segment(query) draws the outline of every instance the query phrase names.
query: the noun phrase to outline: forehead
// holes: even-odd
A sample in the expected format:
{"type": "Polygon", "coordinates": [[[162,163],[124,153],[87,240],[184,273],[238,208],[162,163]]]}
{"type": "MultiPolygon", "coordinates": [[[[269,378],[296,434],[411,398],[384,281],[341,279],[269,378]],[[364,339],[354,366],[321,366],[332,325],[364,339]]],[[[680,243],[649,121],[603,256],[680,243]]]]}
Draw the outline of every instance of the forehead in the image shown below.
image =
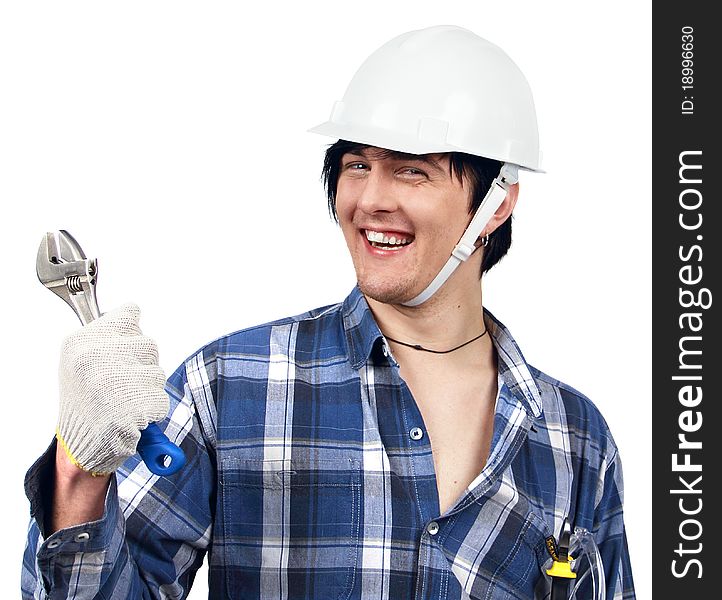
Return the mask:
{"type": "Polygon", "coordinates": [[[426,164],[441,171],[447,172],[450,163],[449,154],[445,153],[421,154],[414,154],[383,148],[371,146],[360,146],[357,148],[351,148],[344,153],[344,156],[348,155],[359,156],[368,160],[379,161],[407,161],[418,162],[426,164]]]}

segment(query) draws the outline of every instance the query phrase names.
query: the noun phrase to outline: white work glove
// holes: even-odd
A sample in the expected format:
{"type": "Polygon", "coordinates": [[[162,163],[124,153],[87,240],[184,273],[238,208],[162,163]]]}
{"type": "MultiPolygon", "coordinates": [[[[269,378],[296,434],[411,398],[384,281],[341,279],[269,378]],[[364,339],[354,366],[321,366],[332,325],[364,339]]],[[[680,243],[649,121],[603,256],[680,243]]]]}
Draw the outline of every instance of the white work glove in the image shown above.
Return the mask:
{"type": "Polygon", "coordinates": [[[164,390],[165,376],[158,364],[158,354],[155,342],[142,334],[138,324],[140,310],[135,304],[126,304],[104,315],[67,337],[63,343],[60,362],[60,410],[56,436],[72,462],[81,468],[94,474],[112,473],[129,457],[135,454],[142,428],[165,417],[169,408],[169,400],[164,390]]]}

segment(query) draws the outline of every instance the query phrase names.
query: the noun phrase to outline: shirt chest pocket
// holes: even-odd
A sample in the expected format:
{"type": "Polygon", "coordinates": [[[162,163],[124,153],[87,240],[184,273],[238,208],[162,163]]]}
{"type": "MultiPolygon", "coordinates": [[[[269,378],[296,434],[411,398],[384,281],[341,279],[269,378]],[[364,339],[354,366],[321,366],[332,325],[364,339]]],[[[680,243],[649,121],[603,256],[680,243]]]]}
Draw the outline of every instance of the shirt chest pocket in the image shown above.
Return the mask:
{"type": "Polygon", "coordinates": [[[253,460],[228,458],[222,461],[219,491],[222,497],[223,555],[226,583],[230,598],[322,598],[337,599],[348,598],[352,590],[357,566],[360,529],[361,480],[360,461],[344,458],[325,460],[292,459],[282,460],[253,460]]]}

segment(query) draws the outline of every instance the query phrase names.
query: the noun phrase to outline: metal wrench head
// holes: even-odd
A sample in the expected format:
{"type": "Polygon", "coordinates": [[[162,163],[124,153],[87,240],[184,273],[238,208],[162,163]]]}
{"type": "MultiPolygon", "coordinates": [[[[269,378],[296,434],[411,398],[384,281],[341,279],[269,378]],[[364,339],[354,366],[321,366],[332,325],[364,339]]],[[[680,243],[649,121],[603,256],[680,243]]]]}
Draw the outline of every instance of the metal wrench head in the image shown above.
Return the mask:
{"type": "Polygon", "coordinates": [[[87,259],[77,241],[67,231],[61,230],[57,232],[48,232],[42,239],[37,253],[36,268],[38,277],[43,285],[61,297],[75,312],[84,325],[100,316],[96,295],[97,263],[96,259],[87,259]]]}

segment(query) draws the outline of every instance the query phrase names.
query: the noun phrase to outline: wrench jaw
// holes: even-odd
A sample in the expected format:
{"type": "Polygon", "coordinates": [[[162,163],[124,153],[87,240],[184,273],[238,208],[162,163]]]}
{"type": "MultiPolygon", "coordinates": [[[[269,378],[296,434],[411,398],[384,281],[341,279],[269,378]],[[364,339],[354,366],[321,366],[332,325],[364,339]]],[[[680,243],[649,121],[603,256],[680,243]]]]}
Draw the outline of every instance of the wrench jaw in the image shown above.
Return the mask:
{"type": "Polygon", "coordinates": [[[76,240],[66,231],[48,232],[41,241],[37,254],[36,269],[38,277],[42,284],[60,297],[73,309],[83,325],[100,317],[96,294],[96,284],[98,269],[96,259],[87,259],[76,240]]]}
{"type": "Polygon", "coordinates": [[[85,325],[101,316],[99,311],[96,293],[97,263],[95,259],[84,259],[85,275],[72,276],[68,279],[65,286],[68,291],[69,303],[74,309],[82,324],[85,325]]]}

